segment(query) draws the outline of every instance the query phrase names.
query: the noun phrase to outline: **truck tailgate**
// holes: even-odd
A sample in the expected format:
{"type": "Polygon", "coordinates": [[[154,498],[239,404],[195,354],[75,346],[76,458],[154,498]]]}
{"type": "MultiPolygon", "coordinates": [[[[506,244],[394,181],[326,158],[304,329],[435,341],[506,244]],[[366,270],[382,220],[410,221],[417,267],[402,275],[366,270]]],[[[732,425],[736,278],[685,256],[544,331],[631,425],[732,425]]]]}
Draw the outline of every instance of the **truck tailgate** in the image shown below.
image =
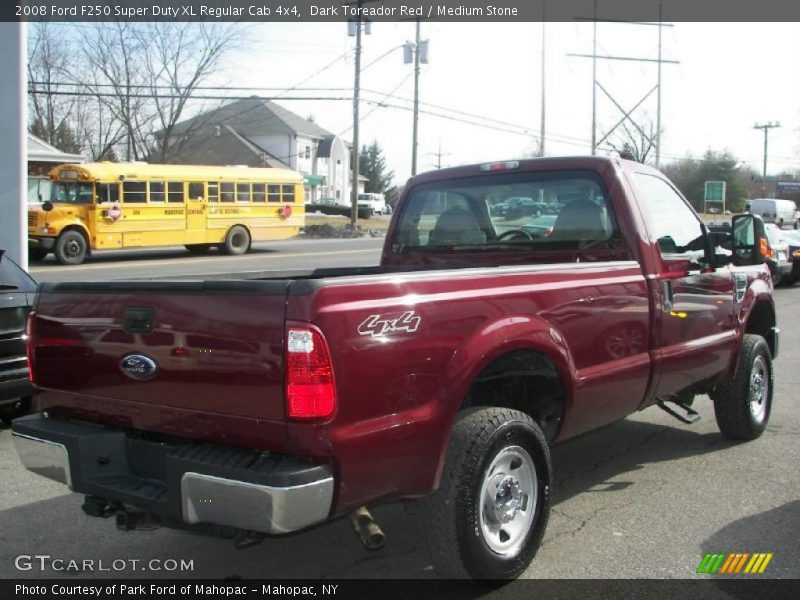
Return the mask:
{"type": "Polygon", "coordinates": [[[54,411],[61,410],[79,418],[195,438],[268,449],[280,449],[285,441],[285,415],[283,385],[283,345],[287,282],[283,281],[212,281],[204,282],[139,282],[42,284],[33,323],[34,356],[33,367],[40,408],[54,411]]]}

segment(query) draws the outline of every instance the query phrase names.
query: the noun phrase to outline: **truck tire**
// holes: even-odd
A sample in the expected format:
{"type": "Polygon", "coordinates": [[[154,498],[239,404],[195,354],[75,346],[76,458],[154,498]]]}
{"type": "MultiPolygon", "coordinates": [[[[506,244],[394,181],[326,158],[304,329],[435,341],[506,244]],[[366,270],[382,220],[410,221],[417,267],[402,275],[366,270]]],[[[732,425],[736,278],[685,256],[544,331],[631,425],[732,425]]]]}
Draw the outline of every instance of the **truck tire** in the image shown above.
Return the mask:
{"type": "Polygon", "coordinates": [[[528,567],[540,545],[549,516],[552,466],[548,446],[540,427],[525,413],[505,408],[489,407],[467,411],[459,416],[453,431],[439,489],[422,501],[422,516],[434,567],[439,573],[449,578],[469,578],[496,584],[516,578],[528,567]]]}
{"type": "Polygon", "coordinates": [[[54,254],[59,263],[65,265],[78,265],[84,262],[88,249],[86,240],[80,232],[75,230],[67,230],[60,234],[56,241],[54,248],[54,254]]]}
{"type": "Polygon", "coordinates": [[[734,440],[753,440],[760,436],[766,428],[770,416],[773,396],[773,368],[770,350],[764,337],[745,333],[734,378],[726,384],[718,386],[710,395],[714,403],[716,421],[723,435],[734,440]]]}
{"type": "Polygon", "coordinates": [[[236,225],[229,230],[221,249],[227,254],[232,255],[240,255],[246,253],[249,249],[251,244],[251,240],[249,232],[244,226],[236,225]]]}

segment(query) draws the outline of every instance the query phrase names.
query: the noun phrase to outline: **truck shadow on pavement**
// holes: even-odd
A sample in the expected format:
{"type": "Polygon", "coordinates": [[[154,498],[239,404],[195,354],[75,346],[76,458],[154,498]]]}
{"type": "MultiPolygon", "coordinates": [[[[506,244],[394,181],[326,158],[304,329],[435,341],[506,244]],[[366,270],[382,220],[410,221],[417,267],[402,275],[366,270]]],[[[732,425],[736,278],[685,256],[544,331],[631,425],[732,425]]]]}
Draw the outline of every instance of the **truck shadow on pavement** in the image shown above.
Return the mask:
{"type": "Polygon", "coordinates": [[[788,578],[797,579],[800,575],[800,564],[797,559],[800,554],[800,500],[786,503],[776,508],[736,520],[722,528],[706,539],[700,550],[699,556],[709,553],[773,553],[772,557],[764,570],[763,577],[774,578],[788,578]]]}
{"type": "MultiPolygon", "coordinates": [[[[117,531],[113,519],[102,520],[85,516],[81,510],[82,495],[71,494],[20,506],[0,512],[0,529],[4,540],[0,565],[0,577],[183,577],[223,579],[278,578],[435,578],[435,574],[430,566],[413,503],[371,507],[371,512],[387,536],[386,547],[373,553],[363,547],[347,519],[340,519],[297,534],[268,538],[259,544],[245,549],[235,549],[232,540],[211,538],[163,528],[152,531],[117,531]],[[74,572],[20,571],[15,568],[13,557],[38,553],[69,559],[102,559],[107,565],[118,559],[137,559],[141,562],[134,567],[103,572],[85,570],[74,572]],[[192,560],[192,569],[184,572],[151,571],[143,567],[150,559],[192,560]]],[[[554,509],[573,496],[589,491],[609,493],[635,484],[614,479],[651,464],[723,450],[732,444],[717,433],[706,433],[634,420],[626,420],[552,449],[555,478],[554,509]]],[[[22,471],[16,478],[29,488],[39,485],[37,477],[22,471]]]]}

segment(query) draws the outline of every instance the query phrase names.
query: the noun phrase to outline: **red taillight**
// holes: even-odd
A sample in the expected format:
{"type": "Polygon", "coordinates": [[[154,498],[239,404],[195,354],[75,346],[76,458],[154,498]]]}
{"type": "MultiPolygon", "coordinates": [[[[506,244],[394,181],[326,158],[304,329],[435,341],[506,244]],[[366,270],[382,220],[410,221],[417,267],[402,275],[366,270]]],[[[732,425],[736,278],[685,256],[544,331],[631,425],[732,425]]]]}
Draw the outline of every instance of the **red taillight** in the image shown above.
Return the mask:
{"type": "Polygon", "coordinates": [[[309,326],[287,328],[286,348],[286,390],[288,417],[292,419],[318,419],[331,416],[336,408],[336,395],[333,370],[327,343],[319,330],[309,326]]]}
{"type": "Polygon", "coordinates": [[[505,161],[501,162],[489,163],[483,164],[479,167],[482,172],[492,172],[516,169],[519,168],[519,161],[505,161]]]}
{"type": "Polygon", "coordinates": [[[34,383],[34,369],[35,365],[34,360],[34,346],[33,341],[35,330],[34,322],[36,315],[35,311],[31,311],[28,316],[26,328],[26,360],[29,380],[34,383]]]}

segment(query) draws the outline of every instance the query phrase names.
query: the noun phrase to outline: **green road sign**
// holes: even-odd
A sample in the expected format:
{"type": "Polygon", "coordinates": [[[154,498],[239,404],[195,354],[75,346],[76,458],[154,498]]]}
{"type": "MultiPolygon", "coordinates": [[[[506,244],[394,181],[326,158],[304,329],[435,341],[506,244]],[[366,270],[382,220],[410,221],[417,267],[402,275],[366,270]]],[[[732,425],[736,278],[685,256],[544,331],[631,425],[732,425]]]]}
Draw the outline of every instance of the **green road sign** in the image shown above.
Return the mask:
{"type": "Polygon", "coordinates": [[[722,181],[705,181],[705,202],[719,202],[721,203],[725,201],[726,182],[722,181]]]}

